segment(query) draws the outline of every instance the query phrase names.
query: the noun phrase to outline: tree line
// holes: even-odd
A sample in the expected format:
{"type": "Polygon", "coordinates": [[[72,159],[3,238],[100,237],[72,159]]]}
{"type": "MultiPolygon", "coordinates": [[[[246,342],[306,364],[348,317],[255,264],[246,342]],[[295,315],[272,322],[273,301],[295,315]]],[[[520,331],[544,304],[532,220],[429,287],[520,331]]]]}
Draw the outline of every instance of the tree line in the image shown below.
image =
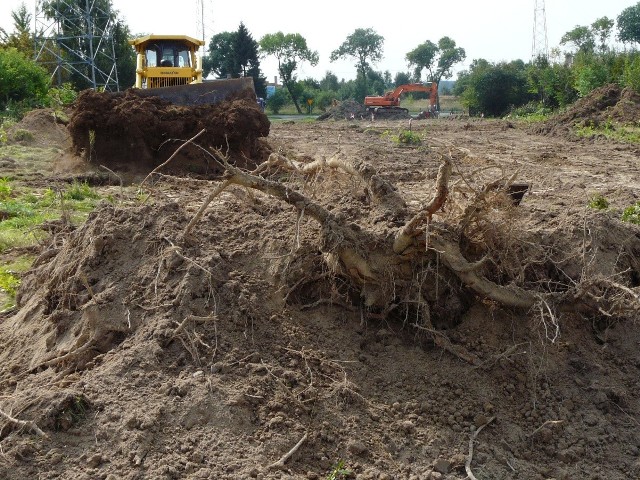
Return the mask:
{"type": "Polygon", "coordinates": [[[631,88],[640,92],[640,55],[634,46],[640,42],[640,2],[623,10],[615,21],[607,17],[598,18],[590,25],[578,25],[561,37],[560,45],[552,50],[550,58],[542,56],[526,63],[521,60],[493,63],[483,59],[474,59],[467,70],[459,73],[454,88],[454,92],[471,113],[482,113],[488,116],[502,116],[512,112],[518,114],[545,113],[567,106],[601,86],[612,83],[631,88]],[[617,48],[613,42],[614,38],[622,43],[624,48],[617,48]]]}
{"type": "MultiPolygon", "coordinates": [[[[301,114],[304,108],[325,110],[335,100],[351,99],[362,102],[366,95],[379,95],[398,85],[416,82],[438,82],[453,77],[453,67],[466,59],[466,51],[447,35],[435,42],[428,40],[405,53],[408,71],[393,75],[388,71],[378,71],[375,67],[383,58],[384,38],[371,28],[358,28],[330,53],[330,62],[345,59],[354,61],[356,79],[344,81],[328,70],[322,79],[298,79],[297,71],[303,62],[316,66],[320,57],[299,33],[275,32],[255,40],[244,24],[240,23],[236,31],[218,33],[211,38],[203,59],[204,77],[222,78],[248,76],[253,77],[258,96],[266,97],[266,81],[259,62],[268,57],[275,59],[282,86],[268,99],[268,106],[276,113],[288,102],[301,114]]],[[[526,63],[521,60],[493,63],[483,59],[474,59],[469,68],[459,74],[453,90],[470,112],[481,112],[489,116],[500,116],[519,108],[530,111],[563,107],[605,83],[614,82],[640,90],[640,57],[634,49],[619,51],[610,44],[616,26],[616,38],[627,46],[640,42],[640,2],[622,11],[615,22],[604,16],[588,26],[577,26],[562,37],[559,48],[555,49],[550,60],[543,56],[526,63]]],[[[10,33],[0,30],[0,109],[5,112],[46,104],[54,99],[72,99],[75,92],[88,88],[87,75],[68,73],[52,78],[52,71],[34,63],[35,37],[30,31],[31,17],[24,3],[12,15],[14,30],[10,33]]],[[[133,85],[135,80],[135,53],[127,41],[133,36],[109,0],[95,0],[96,5],[108,15],[95,21],[109,22],[115,45],[118,74],[121,86],[133,85]]],[[[70,3],[57,0],[43,0],[43,13],[50,18],[62,9],[62,16],[68,14],[61,7],[70,3]]],[[[78,37],[82,26],[73,22],[60,22],[64,38],[78,37]]],[[[86,40],[77,40],[67,48],[81,51],[109,46],[97,43],[90,46],[86,40]]],[[[85,0],[74,0],[82,9],[85,0]]]]}

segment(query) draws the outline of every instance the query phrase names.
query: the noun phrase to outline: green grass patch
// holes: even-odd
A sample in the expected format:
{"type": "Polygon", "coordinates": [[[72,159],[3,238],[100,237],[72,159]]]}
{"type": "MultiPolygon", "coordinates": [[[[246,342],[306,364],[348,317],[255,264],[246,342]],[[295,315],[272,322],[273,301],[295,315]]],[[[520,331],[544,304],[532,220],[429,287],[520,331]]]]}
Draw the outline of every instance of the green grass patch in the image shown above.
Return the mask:
{"type": "Polygon", "coordinates": [[[88,200],[95,200],[100,198],[100,196],[95,189],[94,189],[85,182],[74,182],[64,190],[63,195],[64,199],[69,200],[81,201],[88,200]]]}
{"type": "Polygon", "coordinates": [[[100,195],[86,183],[74,183],[58,193],[50,188],[42,190],[34,190],[14,187],[11,181],[5,181],[5,187],[10,193],[4,197],[0,197],[0,252],[17,247],[28,247],[36,244],[46,237],[46,233],[38,227],[46,222],[56,220],[63,217],[67,218],[74,224],[80,224],[85,221],[89,213],[94,210],[100,200],[100,195]]]}
{"type": "Polygon", "coordinates": [[[44,157],[49,158],[58,154],[62,151],[58,148],[52,147],[47,148],[31,146],[25,146],[17,144],[0,145],[0,157],[9,157],[17,161],[24,160],[31,160],[44,157]]]}
{"type": "Polygon", "coordinates": [[[622,125],[609,121],[600,124],[588,123],[590,124],[576,126],[576,134],[582,138],[586,138],[603,137],[625,143],[638,144],[640,143],[640,126],[632,125],[622,125]]]}

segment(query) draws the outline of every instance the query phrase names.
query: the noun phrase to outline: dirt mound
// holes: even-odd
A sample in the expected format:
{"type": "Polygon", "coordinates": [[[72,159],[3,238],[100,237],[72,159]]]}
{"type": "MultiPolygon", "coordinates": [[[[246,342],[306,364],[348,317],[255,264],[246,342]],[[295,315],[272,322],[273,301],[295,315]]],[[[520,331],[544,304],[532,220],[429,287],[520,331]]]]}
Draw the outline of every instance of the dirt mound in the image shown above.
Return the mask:
{"type": "MultiPolygon", "coordinates": [[[[121,94],[99,93],[88,90],[82,93],[76,101],[69,125],[74,153],[98,164],[102,164],[117,170],[150,170],[167,160],[181,144],[204,129],[205,133],[198,138],[197,142],[200,147],[223,150],[238,166],[253,167],[265,158],[264,143],[258,141],[269,134],[270,122],[253,100],[239,95],[214,105],[187,107],[176,106],[156,97],[141,97],[132,89],[121,94]]],[[[169,168],[201,174],[215,174],[219,170],[210,157],[197,146],[187,145],[176,157],[169,168]]]]}
{"type": "Polygon", "coordinates": [[[17,123],[9,128],[8,132],[9,142],[14,142],[26,145],[43,147],[58,146],[64,146],[68,141],[68,133],[66,130],[66,122],[51,109],[37,109],[29,112],[17,123]]]}
{"type": "Polygon", "coordinates": [[[344,101],[338,102],[323,114],[318,117],[317,120],[364,120],[362,119],[370,120],[370,115],[365,106],[353,100],[346,100],[344,101]]]}
{"type": "Polygon", "coordinates": [[[640,122],[640,95],[629,88],[622,88],[615,84],[609,84],[595,90],[585,97],[579,100],[566,111],[554,117],[537,129],[537,133],[549,134],[572,135],[574,127],[589,126],[597,127],[609,122],[616,122],[624,124],[635,124],[640,122]]]}

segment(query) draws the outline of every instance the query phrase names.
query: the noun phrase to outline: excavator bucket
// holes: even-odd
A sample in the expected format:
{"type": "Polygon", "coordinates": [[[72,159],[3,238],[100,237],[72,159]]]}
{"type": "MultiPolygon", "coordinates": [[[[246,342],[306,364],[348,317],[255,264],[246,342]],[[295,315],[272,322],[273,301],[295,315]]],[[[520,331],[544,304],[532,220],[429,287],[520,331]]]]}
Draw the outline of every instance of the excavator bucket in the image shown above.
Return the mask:
{"type": "Polygon", "coordinates": [[[138,95],[143,96],[156,96],[167,100],[176,105],[185,106],[192,106],[212,104],[218,103],[233,95],[239,95],[242,91],[246,95],[251,95],[255,96],[254,82],[252,77],[244,77],[242,78],[226,79],[207,81],[185,85],[173,86],[149,89],[140,89],[136,90],[138,95]]]}

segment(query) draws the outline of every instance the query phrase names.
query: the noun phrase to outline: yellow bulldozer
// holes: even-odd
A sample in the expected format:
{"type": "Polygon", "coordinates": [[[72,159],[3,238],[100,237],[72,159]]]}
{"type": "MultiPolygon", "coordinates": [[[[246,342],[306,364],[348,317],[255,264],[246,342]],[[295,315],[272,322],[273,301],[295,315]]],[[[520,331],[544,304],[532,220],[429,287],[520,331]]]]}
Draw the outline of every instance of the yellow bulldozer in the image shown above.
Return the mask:
{"type": "Polygon", "coordinates": [[[147,35],[128,41],[135,49],[137,54],[136,77],[136,87],[142,95],[157,96],[168,100],[177,105],[183,105],[187,106],[205,104],[214,104],[220,102],[233,93],[249,89],[255,94],[253,78],[249,77],[233,79],[212,80],[208,81],[203,79],[202,61],[199,52],[200,47],[204,45],[204,41],[185,35],[147,35]]]}

